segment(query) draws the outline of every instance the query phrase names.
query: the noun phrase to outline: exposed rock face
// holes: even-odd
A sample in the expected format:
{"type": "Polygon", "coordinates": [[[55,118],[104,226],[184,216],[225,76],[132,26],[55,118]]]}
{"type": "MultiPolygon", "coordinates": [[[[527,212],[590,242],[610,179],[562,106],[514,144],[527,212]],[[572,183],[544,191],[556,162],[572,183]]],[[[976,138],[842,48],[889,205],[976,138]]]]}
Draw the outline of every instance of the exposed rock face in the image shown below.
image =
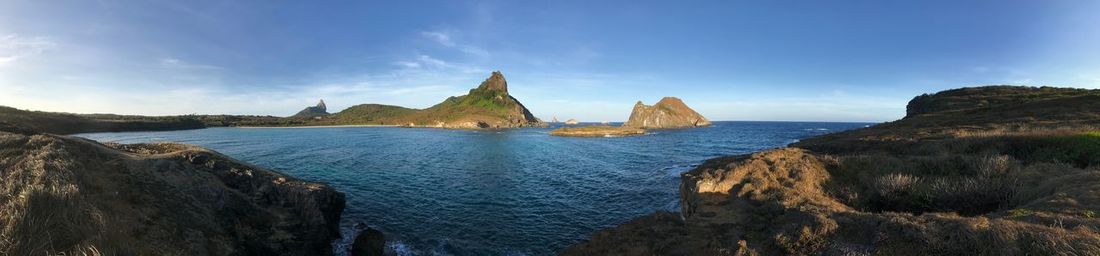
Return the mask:
{"type": "Polygon", "coordinates": [[[478,86],[478,89],[491,90],[495,90],[503,92],[506,94],[508,93],[507,81],[505,79],[503,75],[500,71],[493,71],[489,77],[478,86]]]}
{"type": "Polygon", "coordinates": [[[3,173],[0,192],[0,255],[313,255],[332,255],[331,241],[339,237],[338,223],[344,204],[344,195],[325,185],[298,180],[279,173],[243,163],[210,150],[179,144],[102,144],[79,138],[45,134],[26,135],[0,131],[0,169],[3,173]]]}
{"type": "Polygon", "coordinates": [[[299,118],[311,118],[325,116],[330,115],[327,111],[327,107],[323,99],[315,106],[307,107],[291,117],[299,118]]]}
{"type": "Polygon", "coordinates": [[[564,250],[563,255],[1050,255],[1055,254],[1100,255],[1100,219],[1095,218],[1100,207],[1100,163],[1099,136],[1090,125],[1100,121],[1100,98],[1091,91],[993,87],[966,89],[967,98],[998,98],[986,103],[965,102],[953,91],[918,100],[918,105],[930,102],[957,102],[938,105],[933,112],[922,112],[902,120],[806,140],[789,147],[751,154],[711,159],[681,176],[681,216],[660,212],[596,233],[591,240],[564,250]],[[1027,113],[1051,113],[1052,117],[1027,113]],[[1011,125],[1015,130],[1000,130],[1011,125]]]}
{"type": "Polygon", "coordinates": [[[691,128],[711,125],[710,121],[684,104],[682,100],[674,97],[665,97],[652,106],[647,106],[640,101],[636,103],[630,116],[627,122],[622,125],[626,126],[647,129],[691,128]]]}

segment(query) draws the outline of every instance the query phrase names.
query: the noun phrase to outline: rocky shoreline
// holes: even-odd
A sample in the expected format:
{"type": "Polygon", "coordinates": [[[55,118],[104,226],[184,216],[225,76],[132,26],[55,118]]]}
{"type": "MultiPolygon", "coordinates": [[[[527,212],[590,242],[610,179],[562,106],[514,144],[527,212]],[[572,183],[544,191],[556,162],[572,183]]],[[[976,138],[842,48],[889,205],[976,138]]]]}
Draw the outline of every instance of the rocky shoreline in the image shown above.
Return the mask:
{"type": "Polygon", "coordinates": [[[916,97],[909,105],[912,114],[901,120],[865,128],[807,139],[787,147],[752,154],[714,158],[681,176],[681,214],[658,212],[597,233],[591,239],[564,250],[562,255],[1055,255],[1059,254],[1100,255],[1100,221],[1095,213],[1100,210],[1100,160],[1100,133],[1094,132],[1100,123],[1100,90],[994,86],[952,90],[916,97]]]}
{"type": "Polygon", "coordinates": [[[0,166],[5,172],[0,219],[4,224],[0,232],[0,254],[16,255],[37,254],[77,254],[136,255],[159,254],[214,255],[258,254],[273,255],[332,255],[331,241],[339,237],[339,220],[345,203],[343,194],[324,184],[298,180],[280,173],[244,163],[207,149],[179,144],[103,144],[79,138],[48,134],[22,134],[0,131],[0,144],[5,149],[0,166]]]}

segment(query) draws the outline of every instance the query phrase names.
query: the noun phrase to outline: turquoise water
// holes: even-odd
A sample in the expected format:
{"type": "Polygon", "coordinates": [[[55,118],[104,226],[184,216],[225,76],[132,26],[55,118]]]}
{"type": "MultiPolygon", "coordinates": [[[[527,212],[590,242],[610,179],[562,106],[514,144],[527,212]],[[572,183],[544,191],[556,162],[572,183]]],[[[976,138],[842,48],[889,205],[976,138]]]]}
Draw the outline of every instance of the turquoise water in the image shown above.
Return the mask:
{"type": "Polygon", "coordinates": [[[248,162],[304,179],[324,182],[347,194],[347,206],[342,218],[346,240],[352,239],[354,224],[362,222],[386,233],[391,253],[420,255],[551,255],[576,242],[585,240],[594,232],[658,210],[678,210],[679,175],[706,159],[726,155],[747,153],[785,145],[803,138],[868,125],[860,123],[757,122],[717,122],[710,128],[657,131],[646,136],[613,138],[571,138],[548,136],[549,128],[538,128],[486,131],[375,127],[316,128],[216,128],[183,131],[82,134],[78,136],[106,142],[130,143],[168,141],[199,145],[248,162]]]}

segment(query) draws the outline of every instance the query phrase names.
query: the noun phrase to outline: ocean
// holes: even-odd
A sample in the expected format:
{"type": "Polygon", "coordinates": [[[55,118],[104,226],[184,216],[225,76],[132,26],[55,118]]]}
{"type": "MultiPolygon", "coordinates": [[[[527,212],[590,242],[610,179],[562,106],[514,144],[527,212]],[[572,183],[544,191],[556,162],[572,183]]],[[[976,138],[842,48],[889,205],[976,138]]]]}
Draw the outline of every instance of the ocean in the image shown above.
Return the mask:
{"type": "Polygon", "coordinates": [[[271,128],[211,128],[196,130],[157,132],[95,133],[76,135],[103,142],[137,143],[152,142],[176,142],[202,146],[241,160],[303,179],[327,183],[347,195],[347,204],[342,221],[344,239],[336,244],[340,251],[354,238],[354,224],[363,223],[386,233],[388,250],[396,255],[553,255],[572,244],[586,240],[592,233],[658,210],[678,211],[679,176],[709,158],[753,152],[783,146],[803,138],[871,125],[866,123],[780,122],[716,122],[711,127],[675,130],[656,130],[642,137],[578,138],[548,136],[550,127],[483,131],[385,127],[271,128]]]}

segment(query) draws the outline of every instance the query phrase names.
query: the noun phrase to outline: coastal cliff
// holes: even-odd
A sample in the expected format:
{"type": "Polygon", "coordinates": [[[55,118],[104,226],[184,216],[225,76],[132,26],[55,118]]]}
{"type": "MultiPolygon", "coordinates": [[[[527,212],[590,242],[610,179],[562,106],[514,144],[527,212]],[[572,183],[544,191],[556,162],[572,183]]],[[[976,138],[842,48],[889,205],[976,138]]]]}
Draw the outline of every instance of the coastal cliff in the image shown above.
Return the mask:
{"type": "Polygon", "coordinates": [[[665,97],[652,106],[645,105],[640,101],[636,103],[628,120],[623,126],[626,126],[645,129],[658,129],[685,128],[705,126],[711,125],[710,121],[695,111],[690,108],[681,100],[675,97],[665,97]]]}
{"type": "Polygon", "coordinates": [[[323,184],[299,180],[280,173],[244,163],[207,149],[179,144],[103,144],[80,138],[41,133],[31,129],[9,126],[0,128],[0,167],[3,173],[0,191],[0,255],[329,255],[333,253],[331,242],[340,236],[338,223],[345,203],[343,194],[323,184]]]}
{"type": "Polygon", "coordinates": [[[1050,255],[1062,254],[1100,255],[1100,172],[1100,133],[1095,132],[1100,122],[1100,98],[1095,90],[997,86],[958,89],[914,98],[909,104],[910,114],[903,119],[870,127],[807,139],[784,148],[750,154],[712,159],[681,176],[681,214],[658,212],[597,233],[591,239],[564,250],[563,255],[1050,255]]]}

